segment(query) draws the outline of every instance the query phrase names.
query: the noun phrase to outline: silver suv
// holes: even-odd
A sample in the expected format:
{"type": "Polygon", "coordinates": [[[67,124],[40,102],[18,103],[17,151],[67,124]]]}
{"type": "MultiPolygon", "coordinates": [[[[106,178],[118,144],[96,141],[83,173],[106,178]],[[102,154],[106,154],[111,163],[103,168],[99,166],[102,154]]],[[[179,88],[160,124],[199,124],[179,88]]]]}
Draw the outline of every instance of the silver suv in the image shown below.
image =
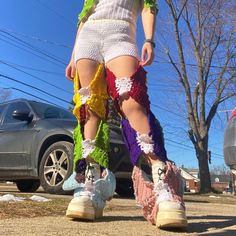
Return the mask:
{"type": "MultiPolygon", "coordinates": [[[[19,99],[0,104],[0,180],[7,180],[14,181],[21,192],[32,192],[37,190],[40,185],[49,193],[62,193],[62,187],[63,181],[72,173],[73,145],[73,131],[77,124],[76,120],[70,111],[58,107],[43,103],[24,99],[19,99]]],[[[123,142],[120,128],[116,125],[110,124],[110,150],[109,157],[110,169],[115,173],[117,180],[117,187],[116,192],[121,195],[127,196],[132,194],[132,183],[130,179],[132,168],[129,158],[128,152],[123,142]]]]}

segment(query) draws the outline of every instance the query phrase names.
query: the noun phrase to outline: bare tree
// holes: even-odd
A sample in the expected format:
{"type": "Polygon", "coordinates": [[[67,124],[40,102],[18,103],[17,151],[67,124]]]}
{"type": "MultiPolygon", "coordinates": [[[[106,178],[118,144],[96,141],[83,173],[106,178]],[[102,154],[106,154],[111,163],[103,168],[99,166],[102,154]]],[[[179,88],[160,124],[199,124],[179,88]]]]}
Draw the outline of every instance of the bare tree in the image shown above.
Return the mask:
{"type": "Polygon", "coordinates": [[[11,92],[8,90],[6,90],[0,89],[0,102],[4,102],[5,101],[11,96],[11,92]]]}
{"type": "Polygon", "coordinates": [[[230,168],[225,165],[215,165],[211,168],[210,172],[211,174],[218,175],[230,175],[231,173],[230,168]]]}
{"type": "Polygon", "coordinates": [[[209,131],[214,117],[220,104],[236,95],[236,50],[235,52],[236,43],[235,30],[236,26],[234,16],[232,9],[236,5],[231,0],[183,0],[177,1],[169,0],[165,0],[169,10],[171,22],[171,30],[174,36],[175,46],[171,45],[165,45],[165,52],[168,59],[177,75],[178,79],[184,90],[189,128],[188,135],[195,148],[196,156],[198,160],[201,185],[200,192],[211,192],[211,186],[208,160],[209,156],[208,149],[209,131]],[[195,68],[194,72],[188,68],[195,68]]]}

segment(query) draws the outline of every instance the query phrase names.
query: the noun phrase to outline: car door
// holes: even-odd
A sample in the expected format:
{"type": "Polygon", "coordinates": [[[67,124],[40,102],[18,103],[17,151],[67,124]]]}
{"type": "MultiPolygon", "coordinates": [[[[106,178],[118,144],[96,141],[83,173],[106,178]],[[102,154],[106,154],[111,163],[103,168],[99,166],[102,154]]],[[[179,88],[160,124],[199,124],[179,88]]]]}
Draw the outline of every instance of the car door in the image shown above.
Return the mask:
{"type": "Polygon", "coordinates": [[[27,121],[22,121],[14,119],[12,115],[13,111],[17,110],[30,111],[31,110],[27,103],[23,101],[18,101],[20,102],[10,103],[7,108],[3,115],[0,130],[0,175],[11,176],[17,173],[13,171],[19,172],[19,175],[24,175],[24,171],[26,172],[29,167],[30,163],[30,155],[32,142],[34,135],[33,136],[34,131],[32,122],[29,125],[27,121]]]}

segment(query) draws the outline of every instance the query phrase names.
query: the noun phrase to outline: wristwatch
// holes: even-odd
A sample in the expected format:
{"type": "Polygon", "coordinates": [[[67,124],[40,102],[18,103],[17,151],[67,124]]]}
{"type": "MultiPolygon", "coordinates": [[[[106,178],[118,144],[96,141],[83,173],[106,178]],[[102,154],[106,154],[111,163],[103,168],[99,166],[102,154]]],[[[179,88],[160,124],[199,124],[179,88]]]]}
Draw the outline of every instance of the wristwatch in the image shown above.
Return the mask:
{"type": "Polygon", "coordinates": [[[154,49],[156,45],[155,42],[151,39],[145,39],[144,43],[148,42],[149,43],[151,44],[154,49]]]}

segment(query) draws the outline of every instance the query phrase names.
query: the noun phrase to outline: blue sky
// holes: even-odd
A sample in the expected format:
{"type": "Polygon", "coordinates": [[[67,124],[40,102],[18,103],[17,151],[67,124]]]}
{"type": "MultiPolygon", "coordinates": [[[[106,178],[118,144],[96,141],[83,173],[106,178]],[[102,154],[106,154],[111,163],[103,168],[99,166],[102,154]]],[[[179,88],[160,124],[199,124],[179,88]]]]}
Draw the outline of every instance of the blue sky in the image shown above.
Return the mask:
{"type": "MultiPolygon", "coordinates": [[[[73,89],[71,81],[66,80],[64,74],[65,68],[70,58],[76,32],[77,16],[82,7],[82,0],[26,0],[22,1],[10,0],[0,0],[0,73],[36,87],[46,92],[55,96],[54,98],[31,88],[8,79],[0,77],[0,88],[16,88],[11,90],[11,98],[16,98],[23,97],[32,99],[32,97],[18,90],[21,90],[66,108],[69,104],[56,98],[57,97],[66,101],[71,102],[73,89]]],[[[194,149],[186,134],[187,128],[187,124],[184,113],[184,105],[179,107],[178,103],[183,101],[183,94],[181,88],[177,84],[177,78],[169,64],[162,63],[161,54],[159,47],[156,48],[157,62],[147,68],[149,81],[149,92],[152,105],[152,109],[163,126],[169,158],[174,161],[179,165],[183,164],[187,167],[197,167],[197,162],[194,149]]],[[[212,165],[223,165],[223,132],[226,121],[224,113],[218,113],[217,117],[210,132],[209,148],[212,152],[212,165]]],[[[158,20],[156,37],[158,41],[161,36],[159,29],[161,29],[161,23],[165,18],[167,11],[166,6],[161,4],[158,20]]],[[[138,24],[138,44],[140,49],[143,41],[143,34],[141,25],[139,19],[138,24]]],[[[219,109],[224,110],[225,106],[219,109]]]]}

